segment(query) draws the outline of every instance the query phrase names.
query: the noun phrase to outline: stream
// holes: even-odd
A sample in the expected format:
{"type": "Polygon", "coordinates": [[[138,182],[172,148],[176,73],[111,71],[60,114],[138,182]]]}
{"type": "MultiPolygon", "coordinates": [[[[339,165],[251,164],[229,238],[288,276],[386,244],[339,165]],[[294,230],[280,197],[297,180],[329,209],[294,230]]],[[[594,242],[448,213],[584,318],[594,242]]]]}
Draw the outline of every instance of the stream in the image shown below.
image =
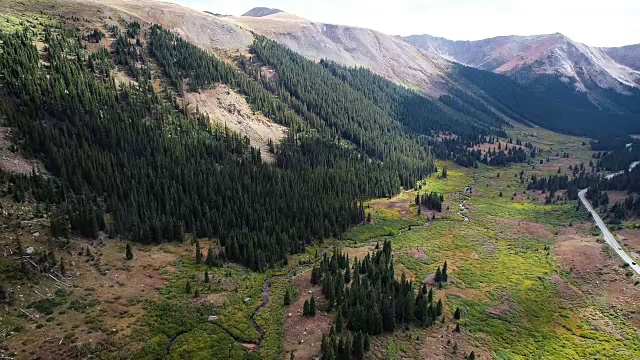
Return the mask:
{"type": "Polygon", "coordinates": [[[253,328],[257,331],[259,335],[259,339],[256,344],[255,350],[259,350],[262,345],[264,338],[264,332],[262,328],[256,323],[254,318],[268,305],[269,299],[268,295],[269,291],[269,283],[270,278],[267,278],[263,284],[263,290],[262,294],[263,298],[263,304],[255,310],[250,319],[250,322],[253,328]]]}
{"type": "MultiPolygon", "coordinates": [[[[279,275],[277,276],[268,277],[263,283],[263,289],[262,293],[263,301],[261,305],[253,312],[250,318],[250,323],[259,335],[258,341],[254,343],[245,343],[232,334],[222,326],[216,323],[213,323],[224,331],[237,342],[248,348],[255,352],[261,348],[265,334],[263,329],[256,323],[255,318],[258,315],[265,309],[269,302],[269,282],[271,279],[284,275],[279,275]]],[[[173,337],[167,347],[167,355],[168,355],[180,336],[185,335],[191,331],[183,331],[173,337]]],[[[314,264],[324,256],[333,246],[329,246],[322,249],[317,260],[313,264],[314,264]]],[[[295,269],[296,275],[302,269],[310,269],[312,264],[305,264],[295,269]]],[[[291,270],[286,276],[291,277],[295,270],[291,270]]]]}
{"type": "MultiPolygon", "coordinates": [[[[250,318],[250,323],[259,335],[259,340],[255,343],[244,343],[231,334],[224,327],[217,325],[238,342],[242,343],[246,347],[252,347],[252,351],[256,351],[261,348],[265,334],[263,329],[256,323],[255,318],[258,315],[265,309],[269,302],[269,281],[278,276],[273,276],[266,279],[263,284],[263,290],[262,292],[263,302],[253,313],[250,318]]],[[[459,216],[463,217],[465,222],[470,220],[463,213],[467,212],[467,210],[464,206],[467,201],[471,199],[468,197],[459,204],[461,210],[457,212],[459,216]]],[[[167,353],[168,355],[179,337],[189,332],[190,331],[185,331],[178,334],[172,338],[167,348],[167,353]]],[[[324,257],[324,256],[332,247],[330,246],[322,249],[316,262],[324,257]]],[[[299,270],[306,268],[311,268],[309,264],[298,267],[295,270],[295,274],[299,273],[299,270]]],[[[409,230],[411,226],[399,230],[399,235],[402,235],[403,232],[409,230]]],[[[286,276],[291,278],[293,269],[286,276]]],[[[428,226],[429,222],[424,225],[428,226]]]]}
{"type": "Polygon", "coordinates": [[[463,218],[465,222],[469,221],[469,218],[463,214],[466,213],[468,211],[464,206],[467,201],[471,199],[469,197],[462,202],[459,205],[461,209],[462,210],[458,211],[458,215],[462,217],[463,218]]]}

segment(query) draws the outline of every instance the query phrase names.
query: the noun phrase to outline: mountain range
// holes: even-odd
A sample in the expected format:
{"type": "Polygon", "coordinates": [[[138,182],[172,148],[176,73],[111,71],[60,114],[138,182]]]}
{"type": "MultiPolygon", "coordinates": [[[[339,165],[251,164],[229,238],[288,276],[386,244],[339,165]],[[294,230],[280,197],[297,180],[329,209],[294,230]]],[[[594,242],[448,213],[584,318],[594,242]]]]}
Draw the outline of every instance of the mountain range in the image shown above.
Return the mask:
{"type": "Polygon", "coordinates": [[[220,15],[214,10],[202,12],[170,3],[147,0],[111,0],[107,2],[81,2],[86,11],[93,7],[97,14],[124,14],[141,21],[161,24],[201,47],[244,51],[248,49],[255,35],[261,35],[272,39],[311,60],[327,59],[349,67],[364,67],[396,83],[443,103],[475,101],[490,109],[499,117],[541,125],[555,130],[595,137],[640,131],[640,44],[617,48],[597,48],[578,43],[561,34],[525,36],[504,36],[476,41],[453,41],[426,35],[399,37],[364,28],[311,21],[278,9],[253,8],[241,16],[220,15]]]}
{"type": "Polygon", "coordinates": [[[229,21],[272,39],[313,60],[329,59],[348,66],[363,66],[391,80],[419,91],[428,96],[438,98],[457,91],[464,91],[481,98],[488,95],[529,121],[558,130],[576,133],[586,132],[593,135],[601,122],[611,118],[614,132],[624,132],[634,128],[640,113],[640,72],[638,68],[638,45],[619,48],[597,48],[576,42],[561,34],[525,36],[504,36],[477,41],[453,41],[426,35],[395,37],[367,29],[313,22],[273,9],[253,9],[239,17],[228,17],[229,21]],[[506,76],[514,82],[484,74],[481,79],[463,67],[469,67],[506,76]],[[501,91],[509,87],[514,87],[509,93],[501,91]],[[546,109],[540,112],[540,104],[546,109]]]}

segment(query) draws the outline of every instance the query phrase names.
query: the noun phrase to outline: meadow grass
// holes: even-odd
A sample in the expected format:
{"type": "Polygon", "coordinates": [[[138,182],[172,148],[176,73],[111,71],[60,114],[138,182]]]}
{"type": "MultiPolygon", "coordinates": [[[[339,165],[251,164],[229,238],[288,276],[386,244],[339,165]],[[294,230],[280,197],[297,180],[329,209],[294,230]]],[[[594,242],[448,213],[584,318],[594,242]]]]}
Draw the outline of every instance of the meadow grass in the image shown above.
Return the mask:
{"type": "MultiPolygon", "coordinates": [[[[452,163],[439,163],[439,167],[447,166],[449,176],[445,180],[435,175],[419,183],[424,191],[436,191],[445,194],[445,198],[453,198],[467,186],[474,186],[469,202],[468,222],[441,220],[435,221],[428,227],[420,226],[390,237],[396,254],[395,260],[415,275],[416,281],[422,281],[434,272],[444,261],[448,262],[450,283],[444,290],[451,288],[467,290],[466,296],[453,293],[446,295],[445,307],[450,314],[457,307],[463,308],[462,330],[469,335],[469,344],[489,351],[496,359],[574,359],[597,358],[633,359],[640,357],[640,339],[637,330],[625,322],[619,313],[597,299],[563,300],[553,280],[554,275],[570,281],[570,276],[559,270],[556,260],[550,250],[557,238],[554,230],[579,222],[588,221],[588,214],[578,209],[575,201],[554,205],[546,205],[534,200],[511,200],[513,193],[522,193],[527,185],[519,181],[519,172],[547,176],[558,171],[522,164],[504,168],[495,168],[479,165],[477,169],[461,169],[452,163]],[[594,326],[583,313],[588,310],[597,314],[605,321],[614,325],[615,333],[610,333],[594,326]],[[544,225],[537,228],[540,233],[521,231],[519,221],[544,225]],[[412,255],[412,250],[421,250],[427,256],[418,258],[412,255]]],[[[389,338],[381,338],[387,353],[386,358],[400,358],[411,344],[402,341],[402,334],[395,334],[389,338]]],[[[575,149],[582,146],[580,139],[573,139],[571,143],[547,151],[572,151],[587,159],[588,152],[575,149]]],[[[403,196],[409,198],[415,195],[415,191],[408,191],[403,196]]]]}

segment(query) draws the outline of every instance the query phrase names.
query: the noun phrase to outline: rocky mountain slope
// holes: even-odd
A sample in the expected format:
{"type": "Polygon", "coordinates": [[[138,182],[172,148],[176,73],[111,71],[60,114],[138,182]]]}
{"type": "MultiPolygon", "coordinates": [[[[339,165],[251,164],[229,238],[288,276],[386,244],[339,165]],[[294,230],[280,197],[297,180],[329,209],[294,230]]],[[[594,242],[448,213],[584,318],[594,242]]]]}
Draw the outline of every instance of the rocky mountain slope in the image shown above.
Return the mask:
{"type": "Polygon", "coordinates": [[[60,13],[66,13],[70,15],[81,14],[87,18],[104,19],[108,22],[113,22],[120,18],[130,21],[135,20],[144,23],[156,23],[177,33],[189,41],[195,43],[204,48],[236,49],[248,47],[254,41],[251,33],[225,20],[225,17],[217,16],[168,2],[149,0],[111,0],[105,1],[91,0],[87,1],[71,0],[53,1],[49,3],[35,3],[45,11],[56,7],[60,13]]]}
{"type": "Polygon", "coordinates": [[[244,28],[273,39],[308,58],[318,61],[322,59],[329,59],[348,66],[363,66],[389,79],[421,91],[433,96],[438,96],[447,92],[446,75],[449,65],[443,58],[426,51],[422,51],[398,38],[368,29],[314,22],[283,12],[277,12],[269,14],[261,9],[254,9],[239,17],[230,17],[225,19],[244,28]]]}
{"type": "MultiPolygon", "coordinates": [[[[554,75],[564,82],[572,84],[577,90],[584,92],[595,87],[610,90],[623,94],[629,94],[633,88],[640,88],[640,72],[633,69],[634,63],[637,70],[638,57],[634,58],[632,49],[619,50],[591,47],[574,41],[559,33],[545,35],[523,36],[504,36],[476,41],[455,41],[424,35],[416,35],[403,38],[407,42],[428,51],[469,66],[508,75],[522,83],[527,83],[540,75],[554,75]],[[613,57],[621,60],[617,62],[613,57]]],[[[635,48],[636,55],[639,48],[635,48]]]]}
{"type": "Polygon", "coordinates": [[[640,71],[640,44],[635,44],[621,47],[613,48],[602,48],[601,50],[605,52],[609,56],[617,62],[621,64],[625,65],[635,70],[640,71]]]}
{"type": "Polygon", "coordinates": [[[279,13],[284,11],[278,9],[262,7],[257,7],[250,10],[241,16],[262,17],[267,16],[279,13]]]}

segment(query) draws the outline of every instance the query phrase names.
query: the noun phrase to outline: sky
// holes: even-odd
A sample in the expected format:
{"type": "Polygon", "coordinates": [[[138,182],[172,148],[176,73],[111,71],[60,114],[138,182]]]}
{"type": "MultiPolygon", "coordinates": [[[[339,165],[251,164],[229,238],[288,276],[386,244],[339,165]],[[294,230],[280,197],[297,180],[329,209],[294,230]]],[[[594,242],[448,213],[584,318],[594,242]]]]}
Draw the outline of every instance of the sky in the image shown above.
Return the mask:
{"type": "Polygon", "coordinates": [[[640,43],[640,0],[519,0],[319,0],[313,1],[283,0],[169,0],[195,9],[239,16],[252,8],[260,6],[280,9],[313,21],[369,28],[393,35],[429,34],[455,40],[476,40],[503,35],[523,35],[546,34],[559,32],[577,41],[593,46],[619,46],[640,43]]]}

